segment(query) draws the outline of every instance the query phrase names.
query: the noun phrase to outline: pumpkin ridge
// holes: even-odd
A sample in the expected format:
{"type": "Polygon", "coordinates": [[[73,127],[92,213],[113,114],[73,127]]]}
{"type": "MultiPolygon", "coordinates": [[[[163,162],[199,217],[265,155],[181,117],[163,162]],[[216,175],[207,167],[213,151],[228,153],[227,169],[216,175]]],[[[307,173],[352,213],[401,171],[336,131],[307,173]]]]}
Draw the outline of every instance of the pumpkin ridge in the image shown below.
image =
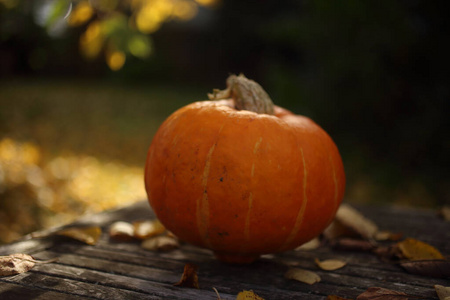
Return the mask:
{"type": "MultiPolygon", "coordinates": [[[[245,226],[244,229],[245,243],[244,243],[242,251],[248,246],[248,243],[250,239],[250,221],[251,213],[253,206],[253,193],[251,190],[250,193],[248,200],[248,210],[246,214],[245,226]]],[[[253,154],[254,156],[257,152],[262,142],[263,138],[259,136],[259,138],[256,142],[253,149],[253,154]]],[[[256,160],[254,157],[252,162],[250,178],[252,178],[253,180],[254,175],[256,160]]],[[[253,184],[251,184],[251,189],[253,189],[253,184]]]]}
{"type": "Polygon", "coordinates": [[[208,229],[210,224],[209,220],[210,216],[209,206],[209,202],[207,190],[208,179],[210,171],[212,156],[220,138],[222,130],[229,119],[230,115],[228,113],[224,122],[218,131],[216,140],[213,145],[208,152],[205,163],[205,167],[203,171],[201,188],[202,186],[203,192],[202,197],[197,198],[196,207],[197,226],[199,233],[200,237],[207,246],[207,247],[212,248],[212,245],[209,236],[208,229]]]}
{"type": "Polygon", "coordinates": [[[210,168],[211,157],[216,145],[216,142],[210,149],[207,156],[204,169],[203,171],[202,182],[203,193],[201,197],[197,199],[196,207],[197,221],[197,225],[199,232],[201,238],[202,238],[206,245],[211,246],[209,241],[207,237],[209,232],[207,232],[209,225],[209,206],[207,190],[207,185],[210,168]]]}
{"type": "Polygon", "coordinates": [[[302,157],[303,167],[303,182],[302,186],[303,190],[303,201],[295,220],[294,226],[283,244],[282,249],[289,248],[295,237],[299,231],[301,227],[303,222],[303,218],[306,208],[306,206],[308,201],[306,191],[307,182],[307,178],[308,172],[306,168],[306,164],[304,156],[303,148],[301,146],[300,148],[300,152],[302,157]]]}

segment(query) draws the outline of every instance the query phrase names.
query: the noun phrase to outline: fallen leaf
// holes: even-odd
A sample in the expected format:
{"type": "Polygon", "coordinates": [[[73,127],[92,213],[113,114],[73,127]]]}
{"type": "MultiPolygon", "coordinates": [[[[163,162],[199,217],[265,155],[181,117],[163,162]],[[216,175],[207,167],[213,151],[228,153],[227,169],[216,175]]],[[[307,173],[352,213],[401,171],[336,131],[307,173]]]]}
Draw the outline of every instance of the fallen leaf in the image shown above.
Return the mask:
{"type": "Polygon", "coordinates": [[[179,248],[179,242],[175,239],[171,237],[165,236],[157,236],[145,240],[142,242],[141,247],[147,250],[154,251],[162,251],[164,252],[173,250],[179,248]]]}
{"type": "Polygon", "coordinates": [[[393,241],[397,241],[401,239],[403,234],[401,233],[393,233],[389,231],[380,231],[376,233],[375,234],[374,239],[377,241],[386,241],[388,240],[393,241]]]}
{"type": "Polygon", "coordinates": [[[350,237],[355,238],[360,236],[352,230],[348,228],[337,220],[335,219],[322,233],[324,237],[328,240],[333,240],[342,237],[350,237]]]}
{"type": "Polygon", "coordinates": [[[263,298],[259,296],[251,290],[249,291],[248,291],[245,290],[239,293],[238,294],[236,300],[264,300],[263,298]]]}
{"type": "Polygon", "coordinates": [[[427,260],[440,259],[444,259],[443,255],[434,247],[424,242],[412,238],[408,238],[396,244],[396,248],[400,251],[401,257],[410,260],[427,260]]]}
{"type": "Polygon", "coordinates": [[[217,296],[217,300],[221,300],[220,294],[219,294],[218,290],[214,287],[211,288],[215,291],[215,292],[217,296]]]}
{"type": "Polygon", "coordinates": [[[363,293],[359,295],[356,299],[357,300],[406,300],[412,296],[406,294],[402,292],[395,291],[379,287],[370,287],[363,293]]]}
{"type": "Polygon", "coordinates": [[[0,276],[7,276],[14,275],[26,272],[33,268],[36,262],[30,255],[22,254],[12,254],[8,256],[0,256],[0,276]]]}
{"type": "Polygon", "coordinates": [[[322,261],[316,258],[315,261],[319,268],[323,269],[321,270],[331,271],[339,269],[343,267],[347,264],[345,261],[334,259],[330,259],[322,261]]]}
{"type": "Polygon", "coordinates": [[[364,216],[358,211],[349,205],[347,204],[342,204],[339,208],[336,214],[335,220],[347,228],[361,236],[363,238],[368,239],[372,239],[378,231],[378,227],[375,223],[364,216]]]}
{"type": "Polygon", "coordinates": [[[134,237],[134,228],[133,224],[127,222],[119,221],[114,223],[110,226],[109,234],[110,238],[120,241],[129,241],[133,239],[134,237]]]}
{"type": "Polygon", "coordinates": [[[450,277],[450,261],[444,260],[424,260],[420,261],[409,261],[400,263],[401,266],[408,272],[412,274],[420,275],[439,278],[446,278],[450,277]]]}
{"type": "Polygon", "coordinates": [[[139,221],[134,223],[133,222],[134,228],[134,235],[136,238],[143,239],[148,239],[148,238],[156,236],[163,233],[165,230],[165,228],[159,220],[156,219],[154,220],[139,221]]]}
{"type": "Polygon", "coordinates": [[[450,221],[450,206],[443,206],[439,211],[439,215],[446,221],[450,221]]]}
{"type": "Polygon", "coordinates": [[[328,295],[326,299],[327,300],[351,300],[353,299],[345,298],[335,295],[328,295]]]}
{"type": "Polygon", "coordinates": [[[308,242],[296,248],[295,250],[303,250],[305,251],[317,249],[320,245],[320,240],[316,237],[308,242]]]}
{"type": "Polygon", "coordinates": [[[375,244],[369,241],[356,239],[346,238],[340,238],[342,239],[335,240],[330,243],[330,244],[332,248],[337,250],[352,251],[361,251],[365,252],[374,250],[377,246],[375,244]]]}
{"type": "Polygon", "coordinates": [[[198,267],[194,264],[188,263],[184,266],[184,270],[181,278],[179,282],[174,284],[174,286],[193,288],[199,289],[199,286],[197,272],[198,267]]]}
{"type": "Polygon", "coordinates": [[[445,287],[441,285],[435,285],[434,287],[438,296],[440,300],[450,300],[450,287],[445,287]]]}
{"type": "Polygon", "coordinates": [[[56,234],[57,235],[68,237],[82,242],[91,245],[95,245],[100,237],[102,232],[101,228],[97,226],[92,226],[94,227],[74,227],[58,231],[56,234]]]}
{"type": "Polygon", "coordinates": [[[297,268],[291,268],[285,273],[284,277],[287,279],[291,279],[299,281],[311,285],[315,283],[320,282],[321,279],[319,275],[311,271],[306,270],[297,268]]]}

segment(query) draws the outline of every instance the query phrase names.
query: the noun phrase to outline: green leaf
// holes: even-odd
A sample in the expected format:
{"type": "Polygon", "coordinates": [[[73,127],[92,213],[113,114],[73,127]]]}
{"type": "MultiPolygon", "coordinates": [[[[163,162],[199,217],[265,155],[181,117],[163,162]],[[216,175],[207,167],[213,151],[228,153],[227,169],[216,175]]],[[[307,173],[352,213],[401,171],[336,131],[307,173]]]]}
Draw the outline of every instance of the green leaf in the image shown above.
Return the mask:
{"type": "Polygon", "coordinates": [[[134,34],[128,41],[128,49],[131,54],[137,57],[142,59],[146,58],[151,54],[152,50],[151,42],[148,36],[147,36],[143,34],[134,34]]]}
{"type": "Polygon", "coordinates": [[[67,16],[71,13],[72,7],[72,3],[71,1],[63,0],[56,0],[51,7],[49,12],[45,21],[45,26],[48,28],[55,24],[58,20],[67,16]]]}

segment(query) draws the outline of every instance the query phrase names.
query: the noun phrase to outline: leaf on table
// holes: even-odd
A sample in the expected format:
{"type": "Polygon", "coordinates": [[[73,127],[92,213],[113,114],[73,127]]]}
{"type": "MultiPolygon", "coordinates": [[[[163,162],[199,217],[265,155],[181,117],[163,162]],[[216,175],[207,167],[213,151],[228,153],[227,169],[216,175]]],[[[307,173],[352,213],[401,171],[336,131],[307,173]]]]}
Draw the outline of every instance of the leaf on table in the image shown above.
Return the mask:
{"type": "Polygon", "coordinates": [[[154,220],[139,221],[133,223],[134,227],[134,236],[139,239],[148,239],[148,238],[156,236],[163,233],[165,230],[165,228],[159,220],[156,219],[154,220]]]}
{"type": "Polygon", "coordinates": [[[345,266],[347,263],[344,261],[336,259],[330,259],[322,261],[321,261],[317,258],[316,257],[315,262],[319,268],[323,269],[321,270],[331,271],[339,269],[345,266]]]}
{"type": "Polygon", "coordinates": [[[311,271],[298,268],[290,268],[283,276],[287,279],[291,279],[299,281],[310,285],[320,282],[321,279],[319,275],[311,271]]]}
{"type": "Polygon", "coordinates": [[[160,251],[165,252],[173,250],[179,248],[179,242],[174,238],[167,236],[156,236],[145,240],[141,243],[141,247],[145,249],[145,250],[156,251],[160,251]]]}
{"type": "Polygon", "coordinates": [[[32,269],[37,262],[29,255],[18,253],[20,254],[12,254],[8,256],[0,256],[0,276],[7,276],[14,275],[26,272],[32,269]]]}
{"type": "Polygon", "coordinates": [[[360,251],[365,252],[374,250],[377,246],[375,244],[369,241],[357,239],[347,238],[340,238],[340,239],[332,241],[330,245],[334,249],[338,250],[351,251],[360,251]]]}
{"type": "Polygon", "coordinates": [[[317,237],[300,246],[295,249],[297,251],[302,250],[307,251],[317,249],[320,245],[320,241],[317,237]]]}
{"type": "Polygon", "coordinates": [[[363,293],[359,295],[356,299],[357,300],[406,300],[410,298],[412,296],[402,292],[400,292],[391,290],[379,287],[370,287],[363,293]]]}
{"type": "Polygon", "coordinates": [[[443,255],[437,249],[430,245],[422,241],[410,238],[408,238],[400,242],[395,245],[395,248],[399,250],[399,254],[401,258],[404,258],[410,260],[427,260],[440,259],[444,259],[443,255]]]}
{"type": "Polygon", "coordinates": [[[68,237],[76,240],[80,241],[89,245],[95,245],[98,241],[100,237],[102,232],[101,228],[97,226],[92,226],[94,227],[74,227],[66,229],[61,230],[57,232],[56,231],[56,235],[68,237]]]}
{"type": "Polygon", "coordinates": [[[410,261],[406,261],[399,264],[408,272],[412,274],[440,278],[446,278],[450,277],[450,261],[444,260],[432,260],[410,261]]]}
{"type": "Polygon", "coordinates": [[[441,285],[434,285],[434,287],[438,296],[439,299],[442,300],[450,300],[450,287],[445,287],[441,285]]]}
{"type": "Polygon", "coordinates": [[[121,221],[119,221],[112,224],[109,229],[109,235],[112,239],[120,241],[129,241],[134,239],[134,228],[133,224],[127,222],[121,221]]]}
{"type": "Polygon", "coordinates": [[[347,204],[342,204],[337,211],[336,216],[334,221],[324,232],[325,237],[329,239],[333,239],[342,236],[353,236],[357,235],[365,239],[373,239],[375,235],[378,231],[378,227],[375,223],[364,216],[358,211],[349,205],[347,204]]]}
{"type": "Polygon", "coordinates": [[[251,290],[249,291],[245,290],[243,291],[238,293],[236,300],[264,300],[263,298],[259,296],[251,290]]]}
{"type": "Polygon", "coordinates": [[[439,215],[446,221],[450,221],[450,206],[443,206],[439,211],[439,215]]]}
{"type": "Polygon", "coordinates": [[[394,233],[390,231],[384,230],[386,231],[380,231],[376,233],[375,234],[374,239],[377,241],[397,241],[401,239],[403,235],[402,233],[394,233]]]}
{"type": "Polygon", "coordinates": [[[181,278],[179,282],[175,283],[174,286],[193,288],[199,289],[198,276],[197,274],[198,266],[194,264],[188,263],[184,266],[184,270],[181,278]]]}
{"type": "Polygon", "coordinates": [[[220,294],[219,294],[218,290],[214,287],[212,287],[212,288],[216,294],[217,296],[217,300],[221,300],[220,294]]]}
{"type": "Polygon", "coordinates": [[[351,300],[353,299],[345,298],[335,295],[328,295],[326,299],[327,300],[351,300]]]}

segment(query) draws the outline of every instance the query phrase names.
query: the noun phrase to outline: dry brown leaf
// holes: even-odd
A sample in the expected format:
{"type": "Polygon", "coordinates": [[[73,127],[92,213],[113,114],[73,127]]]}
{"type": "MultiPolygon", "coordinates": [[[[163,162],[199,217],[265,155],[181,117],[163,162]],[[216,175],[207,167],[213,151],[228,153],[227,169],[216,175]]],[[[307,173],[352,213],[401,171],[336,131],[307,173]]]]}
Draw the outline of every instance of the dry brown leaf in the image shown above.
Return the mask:
{"type": "Polygon", "coordinates": [[[359,295],[356,299],[357,300],[406,300],[411,297],[411,296],[402,292],[395,291],[379,287],[370,287],[363,293],[359,295]]]}
{"type": "Polygon", "coordinates": [[[420,261],[409,261],[400,263],[401,266],[408,272],[412,274],[440,278],[450,278],[450,261],[444,260],[422,260],[420,261]]]}
{"type": "Polygon", "coordinates": [[[216,294],[217,296],[217,300],[221,300],[220,294],[219,294],[218,290],[214,287],[212,287],[212,288],[216,294]]]}
{"type": "Polygon", "coordinates": [[[450,206],[443,206],[439,211],[439,215],[446,221],[450,221],[450,206]]]}
{"type": "Polygon", "coordinates": [[[199,289],[199,286],[197,272],[198,268],[199,267],[194,264],[188,263],[184,266],[184,270],[181,278],[179,282],[174,284],[174,286],[186,287],[199,289]]]}
{"type": "Polygon", "coordinates": [[[8,256],[0,256],[0,276],[8,276],[26,272],[33,268],[36,262],[30,255],[22,254],[12,254],[8,256]]]}
{"type": "Polygon", "coordinates": [[[110,238],[120,241],[129,241],[133,239],[134,237],[134,228],[133,224],[127,222],[121,221],[119,221],[112,224],[109,231],[110,238]]]}
{"type": "Polygon", "coordinates": [[[165,228],[159,220],[155,219],[156,220],[153,220],[140,221],[133,223],[134,227],[134,235],[136,238],[143,239],[147,239],[158,235],[161,234],[165,231],[165,228]]]}
{"type": "Polygon", "coordinates": [[[378,231],[378,227],[375,223],[364,216],[354,208],[347,204],[342,204],[339,208],[336,214],[335,220],[343,225],[347,228],[353,231],[362,237],[366,239],[372,239],[378,231]]]}
{"type": "Polygon", "coordinates": [[[308,242],[296,248],[295,250],[303,250],[305,251],[317,249],[320,245],[320,240],[316,237],[308,242]]]}
{"type": "Polygon", "coordinates": [[[331,271],[339,269],[343,267],[347,264],[345,261],[334,259],[330,259],[322,261],[321,261],[317,258],[316,257],[315,262],[319,268],[323,269],[321,270],[331,271]]]}
{"type": "Polygon", "coordinates": [[[435,285],[434,287],[438,296],[440,300],[450,300],[450,287],[445,287],[441,285],[435,285]]]}
{"type": "Polygon", "coordinates": [[[326,299],[327,300],[351,300],[353,299],[345,298],[335,295],[328,295],[326,299]]]}
{"type": "Polygon", "coordinates": [[[434,247],[424,242],[412,238],[408,238],[396,244],[396,248],[400,250],[401,257],[410,260],[427,260],[440,259],[444,259],[443,255],[434,247]]]}
{"type": "Polygon", "coordinates": [[[320,282],[321,279],[319,275],[311,271],[306,270],[298,268],[291,268],[285,273],[284,277],[287,279],[291,279],[299,281],[311,285],[315,283],[320,282]]]}
{"type": "Polygon", "coordinates": [[[375,250],[376,246],[375,244],[369,241],[356,239],[346,238],[342,238],[331,242],[331,244],[330,244],[332,248],[337,250],[352,251],[363,251],[363,252],[375,250]]]}
{"type": "Polygon", "coordinates": [[[165,236],[157,236],[145,240],[142,242],[141,247],[147,250],[154,251],[170,251],[179,248],[179,242],[175,239],[171,237],[165,236]]]}
{"type": "Polygon", "coordinates": [[[238,294],[236,300],[264,300],[263,298],[259,296],[251,290],[249,291],[245,290],[239,293],[238,294]]]}
{"type": "Polygon", "coordinates": [[[82,242],[91,245],[95,245],[100,237],[102,232],[101,228],[97,226],[92,226],[94,227],[74,227],[58,231],[56,234],[57,235],[68,237],[82,242]]]}

